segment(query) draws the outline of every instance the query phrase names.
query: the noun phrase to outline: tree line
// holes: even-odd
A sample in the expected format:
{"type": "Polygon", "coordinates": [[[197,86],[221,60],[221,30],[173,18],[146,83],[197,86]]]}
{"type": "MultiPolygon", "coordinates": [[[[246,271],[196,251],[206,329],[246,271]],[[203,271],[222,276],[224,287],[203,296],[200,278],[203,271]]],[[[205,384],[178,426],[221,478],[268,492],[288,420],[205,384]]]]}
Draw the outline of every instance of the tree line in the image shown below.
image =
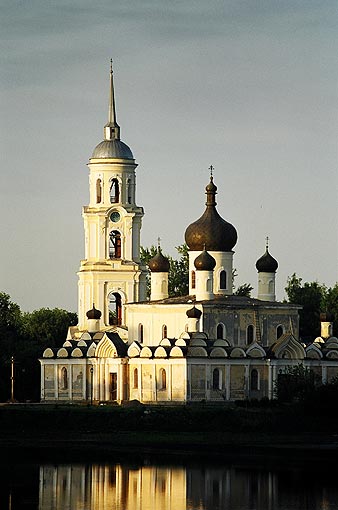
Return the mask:
{"type": "Polygon", "coordinates": [[[69,326],[77,325],[77,314],[72,312],[57,308],[52,309],[44,308],[30,312],[22,312],[18,304],[12,302],[8,294],[1,292],[0,297],[0,401],[8,401],[11,396],[11,358],[14,357],[14,399],[21,401],[31,400],[35,401],[39,400],[40,392],[40,364],[38,360],[46,347],[60,347],[64,343],[69,326]]]}

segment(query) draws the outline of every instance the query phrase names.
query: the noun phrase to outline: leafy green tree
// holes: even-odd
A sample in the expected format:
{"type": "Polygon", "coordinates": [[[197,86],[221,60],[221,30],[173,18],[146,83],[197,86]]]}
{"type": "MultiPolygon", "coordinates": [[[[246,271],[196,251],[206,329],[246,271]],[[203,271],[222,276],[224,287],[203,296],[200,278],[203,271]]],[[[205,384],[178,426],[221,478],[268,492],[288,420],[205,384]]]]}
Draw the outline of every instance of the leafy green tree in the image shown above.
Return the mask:
{"type": "Polygon", "coordinates": [[[235,283],[235,279],[238,275],[237,270],[236,268],[233,268],[232,273],[232,282],[233,294],[239,296],[251,297],[251,292],[254,288],[250,285],[252,284],[245,283],[241,285],[239,285],[236,289],[235,283]]]}
{"type": "Polygon", "coordinates": [[[24,313],[22,317],[22,337],[19,351],[16,355],[16,359],[18,363],[17,371],[18,375],[18,395],[20,399],[38,400],[40,389],[40,364],[38,360],[46,347],[59,347],[64,343],[69,326],[73,326],[77,324],[77,314],[72,312],[57,308],[53,309],[46,308],[42,308],[29,313],[24,313]]]}
{"type": "Polygon", "coordinates": [[[1,292],[0,295],[0,339],[12,337],[16,338],[19,331],[21,327],[21,311],[19,305],[18,305],[10,300],[10,296],[8,294],[1,292]]]}
{"type": "Polygon", "coordinates": [[[178,246],[175,248],[180,256],[177,260],[169,256],[169,261],[170,265],[168,281],[168,288],[169,296],[171,297],[188,295],[189,291],[189,263],[188,246],[185,244],[178,246]]]}
{"type": "Polygon", "coordinates": [[[234,295],[240,296],[251,297],[251,292],[253,289],[253,287],[249,284],[245,283],[241,285],[234,291],[234,295]]]}
{"type": "MultiPolygon", "coordinates": [[[[188,279],[188,269],[189,265],[188,252],[188,248],[186,244],[178,246],[176,248],[179,255],[179,259],[175,259],[169,255],[163,255],[168,258],[170,267],[168,277],[168,289],[169,297],[182,296],[187,295],[189,290],[188,279]]],[[[153,245],[149,247],[141,247],[140,254],[141,261],[144,265],[148,265],[150,259],[156,255],[157,251],[157,247],[153,245]]],[[[147,276],[147,296],[150,297],[150,275],[147,276]]]]}
{"type": "Polygon", "coordinates": [[[302,305],[303,309],[299,312],[300,318],[300,335],[303,341],[307,342],[312,340],[316,337],[320,335],[320,313],[325,312],[332,316],[333,320],[333,331],[336,336],[338,333],[338,282],[332,288],[327,288],[325,284],[318,283],[318,281],[302,283],[302,279],[294,273],[287,281],[287,285],[285,289],[289,302],[302,305]]]}
{"type": "Polygon", "coordinates": [[[299,311],[300,319],[300,337],[305,342],[311,341],[316,337],[320,335],[320,313],[326,309],[326,303],[327,289],[325,285],[320,284],[316,281],[312,282],[306,282],[302,285],[302,278],[298,277],[295,273],[290,277],[288,277],[287,284],[285,290],[288,297],[288,302],[301,305],[303,308],[299,311]]]}
{"type": "Polygon", "coordinates": [[[275,387],[275,396],[279,402],[305,402],[314,391],[319,382],[313,372],[299,363],[297,366],[289,366],[279,373],[275,387]]]}
{"type": "Polygon", "coordinates": [[[8,294],[1,292],[0,295],[0,400],[3,401],[10,399],[10,376],[11,370],[10,361],[12,356],[16,356],[19,351],[19,349],[22,338],[21,334],[22,330],[22,315],[19,305],[13,302],[8,294]]]}
{"type": "Polygon", "coordinates": [[[336,336],[338,335],[338,282],[332,288],[328,288],[325,297],[323,311],[328,313],[332,316],[333,322],[333,331],[336,336]]]}
{"type": "Polygon", "coordinates": [[[72,312],[57,308],[52,309],[46,308],[42,308],[29,313],[23,313],[23,332],[25,337],[31,341],[35,341],[42,346],[48,345],[49,347],[60,346],[64,343],[69,325],[74,327],[77,323],[77,314],[72,312]]]}
{"type": "Polygon", "coordinates": [[[0,293],[0,401],[7,401],[10,397],[11,358],[14,357],[14,397],[18,400],[38,400],[40,391],[40,365],[38,360],[47,346],[60,346],[65,340],[68,327],[77,324],[77,314],[63,310],[43,308],[30,313],[22,313],[19,306],[11,301],[10,296],[5,293],[0,293]]]}

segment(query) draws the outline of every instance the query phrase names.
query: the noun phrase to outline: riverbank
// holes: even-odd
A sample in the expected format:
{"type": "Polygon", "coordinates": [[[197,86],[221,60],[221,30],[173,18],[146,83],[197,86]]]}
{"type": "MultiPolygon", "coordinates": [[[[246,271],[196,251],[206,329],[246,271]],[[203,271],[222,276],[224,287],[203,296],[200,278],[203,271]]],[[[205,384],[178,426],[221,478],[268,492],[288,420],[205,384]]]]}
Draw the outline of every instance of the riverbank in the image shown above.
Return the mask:
{"type": "Polygon", "coordinates": [[[216,459],[249,457],[256,460],[278,457],[281,462],[319,460],[333,461],[338,452],[338,425],[333,414],[312,412],[297,405],[273,406],[264,408],[242,407],[234,405],[218,406],[198,405],[177,407],[155,406],[86,406],[51,404],[22,405],[18,404],[0,405],[0,451],[5,455],[23,456],[42,459],[87,460],[116,458],[128,455],[136,458],[145,454],[161,456],[185,456],[212,457],[216,459]]]}

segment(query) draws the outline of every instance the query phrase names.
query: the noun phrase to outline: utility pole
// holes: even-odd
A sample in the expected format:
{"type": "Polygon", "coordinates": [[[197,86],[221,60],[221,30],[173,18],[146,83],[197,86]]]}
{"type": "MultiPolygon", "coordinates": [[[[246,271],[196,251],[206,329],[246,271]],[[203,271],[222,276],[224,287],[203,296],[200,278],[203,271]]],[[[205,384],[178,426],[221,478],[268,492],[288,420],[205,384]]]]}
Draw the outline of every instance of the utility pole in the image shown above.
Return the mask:
{"type": "Polygon", "coordinates": [[[91,382],[90,391],[90,403],[92,406],[93,402],[93,371],[94,371],[93,367],[90,367],[91,382]]]}
{"type": "Polygon", "coordinates": [[[11,403],[15,402],[14,395],[14,356],[12,356],[11,359],[11,378],[10,376],[11,384],[11,396],[10,401],[11,403]]]}

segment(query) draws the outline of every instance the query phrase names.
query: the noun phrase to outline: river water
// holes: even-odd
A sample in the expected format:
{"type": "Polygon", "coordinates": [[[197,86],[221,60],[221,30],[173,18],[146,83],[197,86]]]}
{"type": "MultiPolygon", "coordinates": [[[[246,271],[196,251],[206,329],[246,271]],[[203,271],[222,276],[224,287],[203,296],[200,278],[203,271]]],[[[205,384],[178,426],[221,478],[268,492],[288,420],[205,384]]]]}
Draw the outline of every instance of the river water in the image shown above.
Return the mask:
{"type": "Polygon", "coordinates": [[[264,467],[264,459],[260,460],[259,465],[255,462],[234,461],[225,463],[219,460],[197,458],[182,460],[176,458],[152,460],[146,457],[133,462],[130,458],[126,462],[84,463],[56,463],[48,462],[39,464],[31,461],[14,462],[1,460],[0,473],[1,487],[0,506],[1,510],[181,510],[331,510],[338,509],[338,478],[334,470],[324,462],[320,463],[308,461],[300,465],[289,464],[285,458],[281,466],[279,460],[269,463],[269,467],[264,467]]]}

